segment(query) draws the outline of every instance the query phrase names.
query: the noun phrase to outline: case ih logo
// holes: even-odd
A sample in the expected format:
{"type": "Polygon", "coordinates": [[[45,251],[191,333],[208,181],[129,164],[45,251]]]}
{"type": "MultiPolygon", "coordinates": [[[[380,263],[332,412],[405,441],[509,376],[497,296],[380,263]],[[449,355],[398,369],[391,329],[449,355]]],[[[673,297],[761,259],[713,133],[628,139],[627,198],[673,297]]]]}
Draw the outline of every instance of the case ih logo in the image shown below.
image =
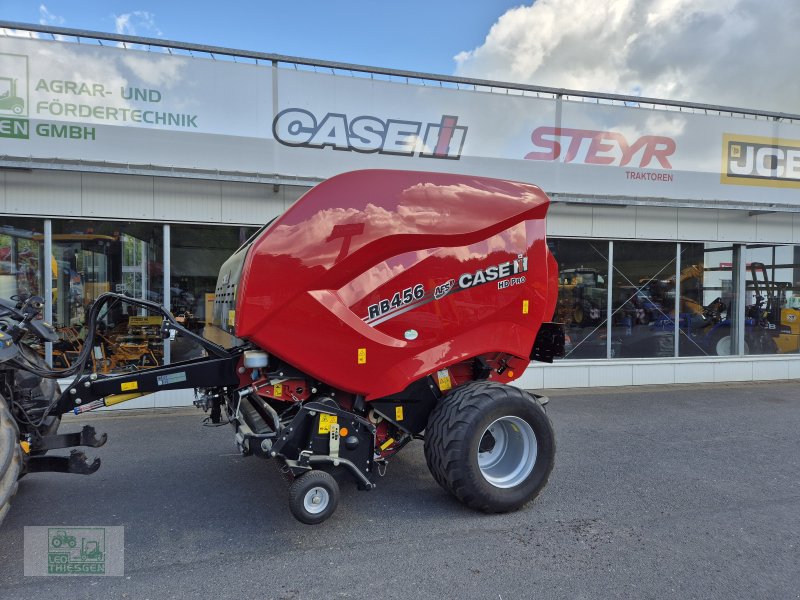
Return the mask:
{"type": "Polygon", "coordinates": [[[622,167],[628,166],[642,168],[653,166],[657,168],[668,169],[672,168],[669,158],[676,150],[676,143],[671,137],[647,135],[631,141],[619,132],[550,127],[546,126],[534,130],[531,137],[534,146],[542,150],[526,154],[525,159],[536,160],[571,162],[622,167]]]}
{"type": "Polygon", "coordinates": [[[308,110],[297,108],[290,108],[280,112],[273,121],[273,134],[276,140],[285,145],[295,147],[324,148],[328,146],[336,150],[409,156],[458,160],[462,151],[468,127],[458,125],[458,116],[444,115],[439,123],[427,123],[394,119],[382,120],[373,116],[358,116],[351,119],[345,114],[329,113],[319,118],[308,110]]]}
{"type": "Polygon", "coordinates": [[[723,184],[780,187],[800,187],[800,140],[785,140],[772,138],[726,134],[723,137],[723,170],[721,180],[723,184]]]}

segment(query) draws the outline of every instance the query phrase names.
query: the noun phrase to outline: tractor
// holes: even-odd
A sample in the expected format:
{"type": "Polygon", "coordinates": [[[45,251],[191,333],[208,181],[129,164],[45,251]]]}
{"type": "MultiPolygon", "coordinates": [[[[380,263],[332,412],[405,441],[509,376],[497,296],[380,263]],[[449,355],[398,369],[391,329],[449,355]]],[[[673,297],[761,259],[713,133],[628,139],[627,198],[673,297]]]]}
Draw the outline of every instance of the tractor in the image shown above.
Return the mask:
{"type": "Polygon", "coordinates": [[[185,326],[158,304],[113,293],[101,294],[88,309],[85,344],[66,369],[53,370],[26,346],[30,339],[58,340],[54,327],[41,320],[42,298],[19,298],[2,302],[4,330],[0,331],[0,367],[5,386],[0,389],[0,509],[5,512],[20,475],[48,471],[90,474],[101,464],[74,448],[68,456],[52,456],[50,450],[79,446],[98,447],[107,439],[87,426],[78,434],[57,434],[60,414],[79,414],[162,390],[195,389],[196,403],[213,423],[230,423],[239,452],[277,462],[289,479],[289,509],[298,520],[311,525],[328,519],[338,506],[339,485],[332,472],[347,472],[360,490],[374,490],[390,459],[412,441],[422,440],[428,469],[443,488],[467,506],[483,512],[512,512],[536,497],[546,485],[555,461],[555,436],[544,406],[548,400],[510,384],[521,377],[531,360],[549,362],[564,353],[564,327],[551,321],[558,297],[559,272],[544,236],[548,197],[535,185],[472,176],[408,171],[370,170],[341,174],[316,185],[284,213],[255,233],[222,266],[216,286],[213,315],[217,336],[204,337],[185,326]],[[124,302],[162,316],[160,334],[166,341],[179,335],[200,345],[204,351],[199,358],[123,373],[86,373],[85,368],[98,334],[99,314],[124,302]],[[55,378],[75,377],[62,391],[52,383],[55,378]]]}

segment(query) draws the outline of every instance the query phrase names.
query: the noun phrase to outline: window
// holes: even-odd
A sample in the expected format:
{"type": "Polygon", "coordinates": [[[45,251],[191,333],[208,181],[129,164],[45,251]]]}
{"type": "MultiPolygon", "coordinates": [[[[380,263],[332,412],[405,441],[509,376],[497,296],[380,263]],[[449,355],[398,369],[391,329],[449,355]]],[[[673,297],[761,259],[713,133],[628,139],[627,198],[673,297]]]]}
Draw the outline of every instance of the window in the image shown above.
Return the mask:
{"type": "Polygon", "coordinates": [[[607,316],[607,307],[608,241],[556,239],[551,238],[547,241],[551,251],[559,264],[559,292],[555,320],[565,324],[567,338],[565,350],[565,358],[606,358],[607,352],[606,330],[607,316]]]}
{"type": "Polygon", "coordinates": [[[612,343],[612,358],[674,357],[674,324],[676,244],[644,241],[622,241],[613,243],[613,294],[611,335],[612,343]]]}

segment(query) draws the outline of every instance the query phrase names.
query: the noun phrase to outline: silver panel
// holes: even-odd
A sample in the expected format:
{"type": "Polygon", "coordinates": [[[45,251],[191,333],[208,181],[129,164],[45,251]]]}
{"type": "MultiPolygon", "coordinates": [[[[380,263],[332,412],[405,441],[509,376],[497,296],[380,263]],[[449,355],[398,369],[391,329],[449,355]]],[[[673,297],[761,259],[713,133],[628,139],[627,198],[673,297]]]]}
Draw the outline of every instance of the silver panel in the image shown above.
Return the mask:
{"type": "Polygon", "coordinates": [[[41,171],[7,171],[5,175],[5,212],[12,214],[80,216],[82,207],[81,190],[81,175],[77,173],[64,173],[41,171]]]}
{"type": "Polygon", "coordinates": [[[123,175],[97,174],[83,173],[82,178],[82,214],[86,217],[98,217],[128,219],[154,219],[153,204],[153,178],[123,175]]]}
{"type": "Polygon", "coordinates": [[[283,189],[287,186],[278,186],[228,182],[222,182],[221,187],[222,214],[221,221],[225,223],[250,223],[258,225],[263,225],[283,212],[284,206],[283,189]]]}
{"type": "Polygon", "coordinates": [[[221,183],[217,181],[186,179],[154,178],[154,218],[161,220],[192,221],[197,222],[219,223],[222,219],[221,183]]]}

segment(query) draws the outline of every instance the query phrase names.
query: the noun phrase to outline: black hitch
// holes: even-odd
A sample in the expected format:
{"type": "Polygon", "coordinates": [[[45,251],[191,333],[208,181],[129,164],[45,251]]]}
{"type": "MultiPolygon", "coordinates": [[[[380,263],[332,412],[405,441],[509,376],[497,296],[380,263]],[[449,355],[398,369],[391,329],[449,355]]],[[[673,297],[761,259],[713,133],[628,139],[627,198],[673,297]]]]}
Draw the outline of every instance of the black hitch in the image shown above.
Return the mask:
{"type": "Polygon", "coordinates": [[[79,450],[72,450],[69,457],[61,456],[31,456],[26,460],[25,469],[25,473],[48,472],[68,473],[75,474],[89,475],[97,471],[101,464],[101,459],[95,458],[90,464],[85,453],[79,450]]]}
{"type": "Polygon", "coordinates": [[[43,436],[31,443],[31,451],[34,452],[74,447],[78,446],[98,448],[104,445],[109,437],[104,433],[98,436],[93,426],[85,425],[81,432],[64,434],[43,436]]]}

